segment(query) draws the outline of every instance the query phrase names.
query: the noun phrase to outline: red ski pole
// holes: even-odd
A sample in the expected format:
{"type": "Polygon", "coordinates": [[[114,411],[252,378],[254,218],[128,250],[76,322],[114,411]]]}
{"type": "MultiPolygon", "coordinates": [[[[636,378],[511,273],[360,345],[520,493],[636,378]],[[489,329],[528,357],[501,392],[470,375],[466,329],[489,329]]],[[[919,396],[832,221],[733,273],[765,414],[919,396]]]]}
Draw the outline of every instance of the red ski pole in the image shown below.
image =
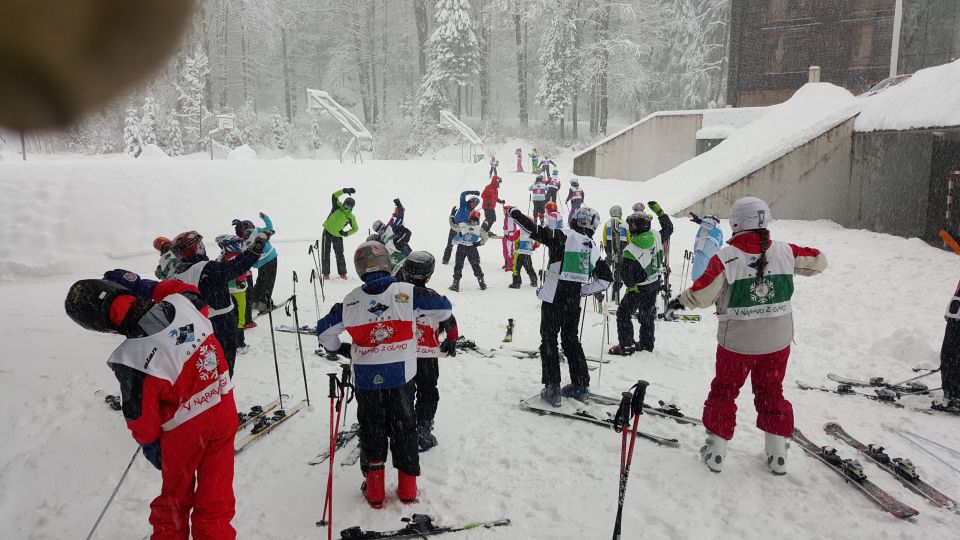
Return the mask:
{"type": "MultiPolygon", "coordinates": [[[[628,415],[631,411],[633,415],[633,423],[631,433],[631,440],[624,465],[621,472],[619,486],[618,507],[613,534],[613,540],[620,540],[621,536],[622,513],[626,492],[627,483],[631,466],[640,414],[642,414],[642,407],[646,389],[649,384],[641,379],[635,386],[635,390],[631,396],[629,392],[624,392],[620,411],[617,415],[624,421],[623,428],[623,436],[625,441],[626,425],[626,416],[619,416],[624,410],[624,405],[629,403],[628,415]]],[[[623,463],[623,453],[621,459],[623,463]]]]}
{"type": "MultiPolygon", "coordinates": [[[[336,373],[329,373],[329,392],[328,396],[330,400],[330,433],[328,457],[329,461],[328,477],[327,482],[323,512],[319,523],[321,526],[326,525],[331,525],[330,520],[327,519],[328,509],[332,518],[332,491],[333,469],[333,454],[335,450],[337,433],[334,421],[334,416],[335,402],[337,398],[338,384],[336,373]]],[[[328,532],[328,538],[332,538],[332,528],[328,532]]]]}

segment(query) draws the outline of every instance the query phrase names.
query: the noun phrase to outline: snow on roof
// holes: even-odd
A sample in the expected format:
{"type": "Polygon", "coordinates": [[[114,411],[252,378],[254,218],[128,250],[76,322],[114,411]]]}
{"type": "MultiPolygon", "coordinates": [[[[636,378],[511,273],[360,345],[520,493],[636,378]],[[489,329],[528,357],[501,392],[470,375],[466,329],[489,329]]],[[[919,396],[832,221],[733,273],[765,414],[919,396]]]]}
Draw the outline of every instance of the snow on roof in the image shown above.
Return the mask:
{"type": "Polygon", "coordinates": [[[769,107],[745,107],[737,108],[710,109],[703,111],[702,126],[696,135],[697,139],[724,139],[729,137],[732,133],[759,118],[769,111],[769,107]]]}
{"type": "Polygon", "coordinates": [[[908,80],[887,89],[876,95],[861,98],[861,112],[855,124],[855,130],[859,132],[917,129],[960,126],[960,59],[950,63],[921,70],[917,72],[908,80]]]}
{"type": "Polygon", "coordinates": [[[644,192],[656,195],[663,206],[678,210],[688,207],[770,163],[855,115],[859,101],[845,89],[826,83],[811,83],[802,87],[786,102],[769,107],[765,114],[737,131],[711,150],[653,178],[642,184],[644,192]]]}
{"type": "Polygon", "coordinates": [[[663,116],[673,116],[696,115],[702,114],[705,110],[679,110],[675,111],[660,111],[652,113],[637,122],[633,123],[611,135],[592,144],[574,155],[574,159],[583,155],[612,140],[638,126],[656,117],[663,116]]]}

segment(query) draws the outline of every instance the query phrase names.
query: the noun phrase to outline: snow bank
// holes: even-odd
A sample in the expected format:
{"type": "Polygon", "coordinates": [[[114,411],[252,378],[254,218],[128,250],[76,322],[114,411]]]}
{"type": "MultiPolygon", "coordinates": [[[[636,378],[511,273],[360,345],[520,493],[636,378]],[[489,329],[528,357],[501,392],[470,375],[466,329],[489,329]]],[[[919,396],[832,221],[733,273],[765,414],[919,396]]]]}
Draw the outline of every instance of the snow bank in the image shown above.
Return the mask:
{"type": "Polygon", "coordinates": [[[143,147],[141,154],[136,158],[139,160],[165,160],[170,159],[170,156],[163,151],[157,144],[150,144],[143,147]]]}
{"type": "Polygon", "coordinates": [[[912,75],[909,79],[876,95],[862,98],[861,113],[857,119],[855,129],[862,132],[960,126],[960,59],[950,63],[921,70],[912,75]]]}
{"type": "Polygon", "coordinates": [[[737,130],[745,126],[769,112],[769,107],[745,107],[741,108],[709,109],[703,111],[702,126],[696,135],[696,139],[727,139],[737,130]]]}
{"type": "Polygon", "coordinates": [[[711,150],[688,161],[639,185],[637,189],[650,196],[658,196],[665,207],[677,210],[688,207],[779,158],[853,116],[856,112],[857,100],[846,90],[827,83],[812,83],[800,88],[789,101],[770,107],[764,115],[735,132],[727,139],[711,150]]]}
{"type": "Polygon", "coordinates": [[[227,160],[253,160],[257,159],[257,152],[248,145],[244,144],[230,151],[227,155],[227,160]]]}

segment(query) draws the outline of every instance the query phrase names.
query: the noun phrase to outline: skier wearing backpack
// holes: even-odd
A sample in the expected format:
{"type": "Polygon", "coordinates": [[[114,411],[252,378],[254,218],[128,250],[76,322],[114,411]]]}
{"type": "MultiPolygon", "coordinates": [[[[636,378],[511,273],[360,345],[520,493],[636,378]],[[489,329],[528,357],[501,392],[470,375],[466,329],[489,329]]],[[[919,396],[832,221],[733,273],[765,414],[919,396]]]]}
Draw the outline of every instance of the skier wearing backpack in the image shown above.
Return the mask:
{"type": "Polygon", "coordinates": [[[413,400],[415,388],[412,382],[417,373],[417,321],[438,325],[452,317],[452,305],[445,297],[409,283],[398,283],[390,273],[391,266],[389,254],[378,242],[365,242],[358,247],[354,255],[355,269],[364,284],[347,294],[342,303],[335,304],[327,315],[318,321],[316,328],[319,344],[329,352],[343,351],[353,359],[359,433],[361,471],[365,479],[361,489],[371,508],[382,508],[385,497],[385,462],[389,448],[392,454],[393,465],[398,471],[398,496],[402,503],[413,503],[417,496],[417,478],[420,474],[416,415],[413,400]],[[343,344],[338,336],[345,331],[350,334],[353,344],[343,344]]]}
{"type": "Polygon", "coordinates": [[[624,356],[629,355],[636,351],[654,351],[657,295],[661,289],[661,271],[664,263],[663,244],[668,242],[673,230],[673,225],[669,217],[656,202],[650,202],[649,206],[657,215],[662,230],[656,231],[651,229],[651,217],[643,212],[634,213],[627,218],[630,239],[623,252],[620,276],[628,291],[620,302],[617,311],[617,325],[618,343],[609,350],[610,354],[624,356]],[[639,339],[634,340],[632,318],[636,315],[639,322],[639,339]]]}
{"type": "Polygon", "coordinates": [[[357,192],[354,188],[344,188],[332,194],[332,210],[323,224],[321,259],[323,280],[330,280],[330,253],[332,248],[335,254],[338,273],[342,280],[347,280],[346,263],[343,249],[343,238],[354,234],[359,231],[353,211],[355,204],[355,199],[351,196],[357,192]],[[344,194],[349,195],[341,203],[340,198],[344,194]]]}
{"type": "Polygon", "coordinates": [[[581,299],[582,295],[599,294],[608,287],[612,278],[608,266],[601,260],[599,248],[593,243],[592,236],[600,224],[600,217],[594,209],[583,206],[578,212],[570,229],[551,229],[539,226],[517,209],[512,210],[511,217],[536,241],[548,248],[549,264],[538,297],[541,301],[541,344],[539,349],[542,365],[542,399],[558,408],[561,402],[561,395],[584,402],[589,395],[590,378],[585,356],[578,336],[581,299]],[[572,382],[560,389],[560,350],[558,344],[558,333],[568,365],[572,382]]]}
{"type": "Polygon", "coordinates": [[[827,258],[817,249],[772,240],[768,228],[772,215],[767,204],[759,198],[745,197],[733,203],[730,213],[730,223],[733,235],[729,242],[712,257],[704,273],[687,289],[669,303],[665,317],[670,318],[676,310],[688,308],[707,308],[715,303],[719,321],[715,376],[705,403],[702,419],[706,431],[706,443],[699,454],[710,471],[721,472],[726,455],[727,443],[733,437],[736,420],[736,398],[748,375],[752,381],[758,428],[765,432],[765,452],[769,469],[776,474],[786,474],[787,442],[794,432],[792,404],[783,397],[782,386],[794,333],[791,300],[794,288],[794,275],[815,275],[827,269],[827,258]]]}
{"type": "Polygon", "coordinates": [[[485,244],[489,237],[480,225],[480,214],[478,210],[473,210],[467,222],[457,224],[452,216],[449,221],[451,229],[457,231],[452,243],[457,245],[453,275],[453,282],[449,289],[459,293],[460,281],[465,260],[469,262],[478,281],[479,288],[484,291],[487,286],[484,280],[484,275],[481,267],[478,246],[485,244]]]}
{"type": "MultiPolygon", "coordinates": [[[[417,421],[417,432],[419,449],[422,453],[437,445],[437,440],[433,433],[434,418],[438,407],[439,397],[437,386],[439,375],[439,367],[438,358],[441,353],[451,357],[456,355],[456,342],[459,336],[455,318],[452,314],[446,321],[438,323],[426,317],[417,317],[417,373],[414,381],[416,388],[415,406],[417,421]],[[446,337],[441,342],[440,337],[442,331],[446,337]]],[[[437,297],[442,296],[427,285],[435,269],[435,258],[427,251],[417,251],[411,253],[404,261],[398,276],[398,281],[412,284],[437,297]]]]}
{"type": "Polygon", "coordinates": [[[73,321],[88,330],[123,335],[126,339],[112,353],[107,362],[119,382],[124,417],[134,439],[141,446],[143,456],[162,473],[161,493],[152,501],[149,521],[153,528],[152,538],[184,538],[235,539],[236,532],[230,523],[235,513],[234,482],[234,440],[237,430],[237,411],[232,390],[233,386],[220,342],[204,313],[208,308],[195,287],[173,280],[153,282],[146,297],[137,297],[123,286],[108,280],[86,279],[72,284],[65,300],[65,311],[73,321]]]}

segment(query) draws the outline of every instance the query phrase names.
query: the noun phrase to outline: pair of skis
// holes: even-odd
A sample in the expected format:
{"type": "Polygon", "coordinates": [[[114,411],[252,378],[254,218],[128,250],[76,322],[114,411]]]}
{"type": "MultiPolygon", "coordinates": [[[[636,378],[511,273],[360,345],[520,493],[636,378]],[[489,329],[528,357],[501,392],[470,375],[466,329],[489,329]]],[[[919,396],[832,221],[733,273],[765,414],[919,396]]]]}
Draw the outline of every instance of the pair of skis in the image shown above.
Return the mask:
{"type": "Polygon", "coordinates": [[[500,519],[488,521],[473,522],[455,526],[441,526],[434,524],[432,516],[421,514],[415,514],[410,518],[402,518],[408,524],[400,530],[382,532],[374,531],[364,531],[359,526],[343,529],[340,533],[340,540],[347,540],[405,539],[420,538],[448,533],[477,529],[489,529],[494,527],[509,526],[512,522],[508,519],[500,519]]]}
{"type": "Polygon", "coordinates": [[[235,455],[240,454],[252,444],[265,436],[307,407],[307,401],[303,400],[292,407],[287,409],[272,407],[267,411],[267,407],[263,407],[263,411],[252,418],[249,418],[240,428],[244,429],[248,426],[252,426],[248,434],[235,444],[235,455]]]}
{"type": "MultiPolygon", "coordinates": [[[[875,484],[869,481],[858,461],[842,458],[835,448],[827,446],[820,447],[811,442],[799,429],[795,429],[793,439],[803,450],[820,460],[844,478],[890,514],[902,519],[912,517],[920,513],[916,510],[900,501],[875,484]]],[[[957,513],[960,509],[958,503],[922,480],[909,460],[898,458],[890,458],[882,447],[872,444],[864,445],[844,430],[839,424],[831,422],[824,426],[825,432],[859,451],[868,459],[876,464],[899,480],[909,489],[922,496],[934,504],[957,513]]]]}
{"type": "MultiPolygon", "coordinates": [[[[359,423],[354,423],[350,428],[339,432],[337,436],[336,447],[338,450],[345,447],[353,441],[357,439],[359,430],[359,423]]],[[[360,458],[359,445],[349,453],[341,463],[342,466],[351,466],[360,458]]],[[[312,466],[323,464],[329,459],[330,455],[329,448],[318,454],[318,455],[307,463],[312,466]]]]}

